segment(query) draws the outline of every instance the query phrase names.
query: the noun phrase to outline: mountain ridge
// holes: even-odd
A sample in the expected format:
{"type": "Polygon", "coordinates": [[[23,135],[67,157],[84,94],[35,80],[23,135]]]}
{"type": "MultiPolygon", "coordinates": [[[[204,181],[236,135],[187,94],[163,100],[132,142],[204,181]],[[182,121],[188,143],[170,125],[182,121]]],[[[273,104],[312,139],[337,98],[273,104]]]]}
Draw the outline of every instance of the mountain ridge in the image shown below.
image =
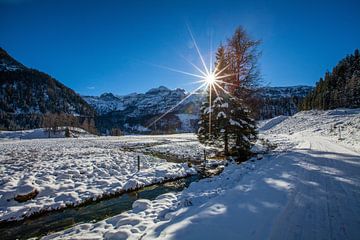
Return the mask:
{"type": "Polygon", "coordinates": [[[49,114],[53,114],[56,119],[60,121],[60,115],[68,115],[74,117],[87,117],[92,118],[96,115],[96,111],[77,93],[46,73],[33,69],[27,67],[22,64],[9,55],[4,49],[0,48],[0,128],[8,130],[18,130],[23,129],[38,128],[44,126],[44,115],[49,114]]]}
{"type": "MultiPolygon", "coordinates": [[[[200,106],[205,96],[199,91],[191,96],[183,89],[178,88],[174,89],[170,89],[161,85],[160,87],[151,89],[145,93],[133,93],[126,95],[116,95],[112,93],[105,93],[98,96],[82,96],[100,115],[100,121],[99,125],[104,127],[102,131],[107,128],[115,127],[119,127],[123,130],[132,132],[135,129],[141,129],[141,132],[151,131],[145,127],[151,124],[158,117],[168,111],[185,98],[187,98],[183,103],[175,108],[162,119],[158,125],[163,127],[169,129],[168,123],[178,132],[187,131],[195,131],[197,126],[197,119],[195,116],[199,116],[200,106]],[[169,123],[170,119],[174,123],[169,123]]],[[[260,98],[262,102],[262,106],[260,112],[260,119],[271,118],[278,115],[294,115],[297,111],[297,105],[307,93],[313,89],[311,86],[299,85],[298,86],[280,87],[264,87],[260,88],[260,98]]]]}

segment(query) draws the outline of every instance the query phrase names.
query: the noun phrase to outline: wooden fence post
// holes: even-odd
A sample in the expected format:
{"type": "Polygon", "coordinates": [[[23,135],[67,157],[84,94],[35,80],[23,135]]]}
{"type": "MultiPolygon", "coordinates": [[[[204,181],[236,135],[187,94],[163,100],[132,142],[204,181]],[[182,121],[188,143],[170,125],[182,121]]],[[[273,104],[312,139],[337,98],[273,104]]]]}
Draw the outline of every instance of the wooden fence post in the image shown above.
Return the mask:
{"type": "Polygon", "coordinates": [[[204,148],[204,171],[206,167],[206,150],[204,148]]]}
{"type": "Polygon", "coordinates": [[[339,128],[339,140],[343,140],[341,138],[341,126],[339,126],[338,130],[339,128]]]}
{"type": "Polygon", "coordinates": [[[138,171],[140,171],[140,156],[137,156],[137,161],[138,171]]]}

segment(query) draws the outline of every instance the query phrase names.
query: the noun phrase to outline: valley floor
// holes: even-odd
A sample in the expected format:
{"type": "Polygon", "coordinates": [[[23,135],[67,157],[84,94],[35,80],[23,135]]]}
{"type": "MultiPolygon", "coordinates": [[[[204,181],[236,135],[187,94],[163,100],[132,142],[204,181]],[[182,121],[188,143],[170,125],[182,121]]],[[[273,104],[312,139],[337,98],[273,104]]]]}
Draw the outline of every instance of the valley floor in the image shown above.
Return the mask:
{"type": "Polygon", "coordinates": [[[124,239],[155,239],[288,239],[358,239],[360,232],[360,154],[332,142],[323,137],[309,137],[300,135],[281,135],[277,140],[288,146],[293,145],[291,149],[275,153],[260,160],[251,161],[240,165],[230,164],[220,176],[209,179],[204,179],[197,183],[192,183],[189,188],[179,194],[166,194],[153,201],[141,200],[135,202],[133,210],[94,224],[82,224],[66,231],[45,237],[45,239],[59,238],[124,239]]]}
{"type": "MultiPolygon", "coordinates": [[[[293,119],[278,121],[261,135],[278,145],[277,149],[260,160],[253,159],[240,165],[230,164],[219,176],[193,183],[184,191],[176,194],[170,193],[162,195],[153,201],[139,200],[134,203],[132,210],[96,223],[81,224],[65,231],[48,236],[43,239],[63,238],[82,239],[225,239],[359,239],[360,233],[360,156],[357,149],[359,139],[339,142],[332,134],[326,134],[326,130],[334,123],[359,122],[360,118],[357,112],[347,118],[338,116],[334,118],[317,114],[318,118],[324,118],[328,124],[316,125],[310,122],[304,127],[306,115],[294,116],[302,121],[292,126],[288,124],[298,122],[293,119]]],[[[353,124],[347,133],[348,137],[359,133],[357,129],[359,125],[353,124]]]]}
{"type": "MultiPolygon", "coordinates": [[[[182,192],[162,194],[153,201],[143,199],[135,201],[131,210],[98,222],[80,224],[66,230],[43,237],[43,239],[285,239],[360,239],[360,137],[360,110],[335,110],[324,112],[301,112],[292,117],[270,120],[260,124],[260,137],[266,139],[278,146],[275,150],[261,157],[251,159],[241,164],[230,163],[220,175],[195,182],[182,192]],[[343,135],[339,137],[336,130],[340,128],[343,135]]],[[[21,169],[20,159],[36,155],[47,156],[40,164],[48,164],[36,179],[41,179],[45,182],[46,169],[54,169],[49,172],[58,181],[68,181],[79,175],[80,183],[84,183],[85,193],[95,187],[103,190],[104,186],[123,186],[134,177],[134,164],[128,154],[134,151],[144,154],[155,151],[162,156],[167,154],[200,159],[203,147],[197,143],[194,134],[183,135],[136,137],[125,137],[121,140],[108,138],[86,139],[79,148],[55,139],[53,143],[42,145],[33,140],[25,144],[5,142],[0,145],[7,153],[1,157],[10,157],[16,164],[11,163],[2,168],[2,195],[13,194],[20,179],[40,167],[29,160],[25,161],[27,170],[21,169]],[[69,172],[67,167],[80,156],[82,160],[75,165],[84,167],[83,173],[69,172]],[[61,155],[65,165],[48,156],[46,152],[55,153],[59,146],[63,146],[61,155]],[[115,177],[124,176],[128,180],[110,185],[106,182],[115,177]],[[70,153],[65,155],[67,147],[78,154],[74,159],[70,153]],[[96,174],[97,178],[84,178],[83,174],[96,174]],[[117,169],[118,173],[114,174],[111,169],[117,169]],[[121,147],[121,151],[113,150],[121,147]],[[105,163],[112,166],[105,167],[105,163]]],[[[170,169],[169,175],[192,171],[179,163],[170,166],[155,157],[147,162],[144,176],[160,178],[170,169]]],[[[17,209],[22,204],[11,206],[2,199],[1,207],[4,215],[4,209],[17,209]]],[[[78,184],[65,182],[58,187],[72,189],[78,184]]],[[[54,191],[49,201],[55,201],[57,194],[64,194],[68,191],[54,191]]],[[[36,204],[37,198],[32,200],[36,204]]]]}
{"type": "MultiPolygon", "coordinates": [[[[8,138],[0,141],[0,221],[19,220],[40,212],[63,208],[102,198],[107,195],[140,188],[152,184],[187,176],[196,173],[196,169],[188,167],[186,159],[202,159],[204,147],[199,143],[193,134],[179,134],[177,135],[146,136],[100,137],[91,137],[75,139],[60,138],[56,139],[31,139],[23,140],[8,138]],[[169,155],[173,157],[173,163],[163,158],[169,155]],[[29,198],[25,201],[20,201],[19,196],[29,198]],[[140,171],[138,171],[138,156],[140,160],[140,171]]],[[[8,137],[15,134],[6,133],[8,137]]]]}

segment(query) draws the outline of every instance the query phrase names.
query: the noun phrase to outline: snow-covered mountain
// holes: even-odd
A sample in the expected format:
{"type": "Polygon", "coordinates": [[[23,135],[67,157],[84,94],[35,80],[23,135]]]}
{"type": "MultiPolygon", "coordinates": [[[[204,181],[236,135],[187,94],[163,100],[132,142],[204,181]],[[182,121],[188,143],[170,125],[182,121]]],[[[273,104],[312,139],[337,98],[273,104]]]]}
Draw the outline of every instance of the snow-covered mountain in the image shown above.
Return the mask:
{"type": "Polygon", "coordinates": [[[187,95],[184,89],[179,89],[171,90],[163,86],[158,87],[160,88],[154,88],[145,93],[133,93],[128,95],[122,96],[116,96],[111,93],[105,93],[98,97],[86,96],[83,97],[86,101],[96,109],[98,113],[102,115],[115,111],[123,111],[129,108],[134,108],[134,111],[130,113],[130,116],[136,116],[140,114],[157,114],[162,113],[175,105],[187,95]]]}
{"type": "Polygon", "coordinates": [[[173,110],[158,121],[152,127],[152,131],[171,132],[192,132],[196,127],[199,111],[203,96],[200,92],[193,95],[184,100],[179,106],[174,108],[178,103],[189,95],[184,89],[179,88],[172,90],[160,85],[160,87],[151,89],[145,93],[134,93],[123,96],[117,96],[111,93],[105,93],[100,96],[82,96],[88,103],[95,108],[99,115],[98,121],[98,125],[102,133],[113,128],[119,128],[126,132],[145,132],[151,130],[146,127],[157,119],[157,118],[171,109],[173,110]]]}
{"type": "Polygon", "coordinates": [[[308,93],[314,89],[314,87],[308,86],[291,86],[289,87],[265,87],[261,88],[260,94],[261,102],[261,106],[259,116],[260,119],[267,119],[275,117],[281,115],[289,116],[293,115],[298,111],[298,107],[299,103],[303,100],[308,93]]]}
{"type": "MultiPolygon", "coordinates": [[[[99,126],[103,132],[112,128],[119,128],[127,132],[135,132],[150,131],[146,127],[160,116],[168,111],[189,95],[184,89],[179,88],[172,90],[160,85],[160,87],[151,89],[145,93],[134,93],[122,96],[117,96],[111,93],[105,93],[100,96],[84,96],[83,98],[93,107],[94,107],[100,116],[99,121],[99,126]]],[[[297,111],[297,104],[314,87],[304,86],[296,86],[292,87],[263,87],[260,92],[261,105],[260,118],[265,119],[280,115],[294,115],[297,111]]],[[[195,131],[201,103],[204,99],[204,95],[200,91],[184,100],[184,102],[174,109],[157,123],[152,130],[164,131],[189,132],[195,131]]]]}

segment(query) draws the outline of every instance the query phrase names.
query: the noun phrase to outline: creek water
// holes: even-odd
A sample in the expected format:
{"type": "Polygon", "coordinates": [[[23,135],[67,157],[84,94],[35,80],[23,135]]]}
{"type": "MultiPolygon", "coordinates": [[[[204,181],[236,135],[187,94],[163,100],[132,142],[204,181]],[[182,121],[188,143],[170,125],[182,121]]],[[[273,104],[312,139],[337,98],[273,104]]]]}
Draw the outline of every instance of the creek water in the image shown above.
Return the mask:
{"type": "Polygon", "coordinates": [[[31,217],[23,221],[0,224],[0,239],[4,240],[11,239],[26,239],[34,237],[39,238],[49,233],[63,230],[70,227],[81,223],[96,222],[121,213],[128,210],[132,209],[133,202],[140,198],[152,200],[162,194],[170,192],[178,192],[189,186],[191,182],[197,181],[204,177],[200,175],[196,175],[165,183],[158,184],[147,187],[140,190],[120,195],[120,196],[91,203],[83,206],[63,209],[45,213],[37,216],[31,217]]]}

